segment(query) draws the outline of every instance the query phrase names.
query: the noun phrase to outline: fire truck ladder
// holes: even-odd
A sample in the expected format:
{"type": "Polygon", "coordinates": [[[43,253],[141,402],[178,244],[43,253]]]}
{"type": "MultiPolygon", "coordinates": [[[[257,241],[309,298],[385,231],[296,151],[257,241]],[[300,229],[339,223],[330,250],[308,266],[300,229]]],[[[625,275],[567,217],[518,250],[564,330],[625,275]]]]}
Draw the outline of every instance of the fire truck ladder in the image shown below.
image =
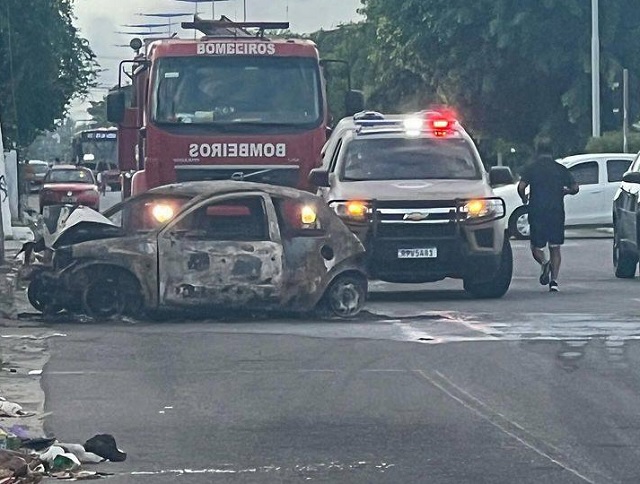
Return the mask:
{"type": "Polygon", "coordinates": [[[223,15],[219,20],[213,20],[203,19],[195,15],[193,22],[181,22],[182,29],[195,29],[210,37],[226,38],[253,37],[264,38],[264,34],[266,30],[284,30],[289,29],[289,22],[235,22],[223,15]],[[245,30],[249,28],[255,28],[259,30],[255,33],[245,30]]]}

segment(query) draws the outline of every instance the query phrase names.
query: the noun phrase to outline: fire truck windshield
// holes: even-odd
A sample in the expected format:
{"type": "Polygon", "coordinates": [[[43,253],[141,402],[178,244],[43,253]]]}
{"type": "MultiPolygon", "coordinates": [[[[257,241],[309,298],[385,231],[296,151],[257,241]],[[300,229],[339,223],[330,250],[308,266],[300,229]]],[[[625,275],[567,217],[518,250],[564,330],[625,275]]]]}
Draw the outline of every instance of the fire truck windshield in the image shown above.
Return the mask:
{"type": "Polygon", "coordinates": [[[160,124],[263,125],[312,127],[320,123],[322,116],[321,90],[318,66],[314,59],[290,57],[258,57],[237,56],[233,57],[176,57],[159,59],[154,73],[153,104],[153,120],[160,124]]]}

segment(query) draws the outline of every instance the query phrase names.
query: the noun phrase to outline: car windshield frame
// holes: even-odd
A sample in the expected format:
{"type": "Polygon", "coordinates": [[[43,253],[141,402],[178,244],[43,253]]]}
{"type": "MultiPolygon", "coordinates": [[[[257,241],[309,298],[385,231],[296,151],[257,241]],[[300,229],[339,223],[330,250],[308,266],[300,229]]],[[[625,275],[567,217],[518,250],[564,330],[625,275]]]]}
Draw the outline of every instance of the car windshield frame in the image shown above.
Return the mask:
{"type": "MultiPolygon", "coordinates": [[[[364,181],[407,180],[419,179],[424,180],[480,180],[483,176],[483,171],[481,163],[477,157],[468,140],[462,137],[449,138],[415,137],[402,137],[353,138],[346,145],[340,155],[339,180],[347,182],[364,181]],[[407,168],[407,159],[401,165],[393,155],[386,156],[382,154],[390,152],[382,145],[391,145],[395,144],[399,148],[408,147],[412,144],[421,144],[425,147],[435,148],[441,151],[446,146],[454,146],[465,158],[454,158],[468,165],[465,168],[470,170],[462,176],[455,175],[450,171],[444,173],[448,165],[442,164],[441,174],[436,173],[436,167],[432,170],[433,174],[415,172],[411,174],[401,175],[399,168],[407,168]],[[366,161],[359,161],[361,167],[349,166],[351,156],[355,150],[365,143],[375,147],[360,151],[368,156],[379,158],[375,162],[370,159],[370,167],[375,163],[386,169],[384,173],[378,172],[374,175],[365,175],[366,161]],[[356,176],[356,167],[362,175],[356,176]]],[[[406,150],[415,155],[419,150],[406,150]]],[[[429,153],[433,157],[438,153],[429,153]]],[[[449,161],[454,162],[453,158],[449,161]]]]}
{"type": "Polygon", "coordinates": [[[238,56],[208,57],[177,56],[160,58],[155,65],[152,75],[152,97],[150,118],[156,125],[170,127],[203,127],[224,129],[269,127],[310,128],[321,125],[324,115],[320,69],[315,59],[308,57],[284,57],[238,56]],[[207,72],[214,73],[225,72],[227,76],[218,80],[202,75],[207,72]],[[250,91],[238,87],[250,84],[254,88],[250,91]],[[172,99],[170,107],[168,99],[172,99]]]}
{"type": "Polygon", "coordinates": [[[95,185],[96,181],[93,174],[89,169],[81,167],[82,168],[71,168],[55,169],[49,170],[44,179],[44,184],[80,184],[95,185]],[[80,179],[59,179],[53,179],[62,173],[86,173],[86,180],[82,180],[82,176],[76,178],[80,179]]]}

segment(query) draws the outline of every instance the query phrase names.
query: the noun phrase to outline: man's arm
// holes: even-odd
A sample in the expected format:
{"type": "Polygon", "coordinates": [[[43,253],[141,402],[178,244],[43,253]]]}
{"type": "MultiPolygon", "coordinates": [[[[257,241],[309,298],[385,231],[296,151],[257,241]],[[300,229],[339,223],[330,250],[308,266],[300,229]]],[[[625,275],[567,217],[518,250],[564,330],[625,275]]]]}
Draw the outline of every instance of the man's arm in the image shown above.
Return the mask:
{"type": "Polygon", "coordinates": [[[526,188],[528,187],[528,183],[525,181],[521,180],[518,185],[517,190],[518,193],[523,203],[523,204],[527,204],[528,200],[528,197],[526,193],[526,188]]]}
{"type": "Polygon", "coordinates": [[[574,180],[571,185],[563,187],[563,194],[566,195],[574,195],[578,193],[579,191],[579,185],[574,180]]]}
{"type": "Polygon", "coordinates": [[[575,179],[569,170],[565,168],[564,172],[565,178],[564,180],[563,195],[576,195],[579,191],[579,186],[575,179]]]}

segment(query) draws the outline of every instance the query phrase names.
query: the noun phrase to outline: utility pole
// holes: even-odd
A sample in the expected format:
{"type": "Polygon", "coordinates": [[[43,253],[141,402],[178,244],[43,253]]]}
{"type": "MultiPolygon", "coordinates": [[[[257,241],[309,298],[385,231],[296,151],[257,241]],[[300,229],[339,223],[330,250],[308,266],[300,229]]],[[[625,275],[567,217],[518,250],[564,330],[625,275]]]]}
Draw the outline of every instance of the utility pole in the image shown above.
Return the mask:
{"type": "Polygon", "coordinates": [[[599,29],[599,0],[592,0],[592,51],[591,55],[592,65],[591,67],[592,71],[592,137],[600,137],[601,133],[600,114],[600,52],[599,29]]]}
{"type": "Polygon", "coordinates": [[[243,17],[245,23],[247,20],[247,9],[246,0],[243,0],[244,15],[243,17]]]}
{"type": "Polygon", "coordinates": [[[629,122],[628,112],[629,110],[629,71],[625,68],[623,71],[623,152],[626,153],[628,152],[628,144],[629,122]]]}

